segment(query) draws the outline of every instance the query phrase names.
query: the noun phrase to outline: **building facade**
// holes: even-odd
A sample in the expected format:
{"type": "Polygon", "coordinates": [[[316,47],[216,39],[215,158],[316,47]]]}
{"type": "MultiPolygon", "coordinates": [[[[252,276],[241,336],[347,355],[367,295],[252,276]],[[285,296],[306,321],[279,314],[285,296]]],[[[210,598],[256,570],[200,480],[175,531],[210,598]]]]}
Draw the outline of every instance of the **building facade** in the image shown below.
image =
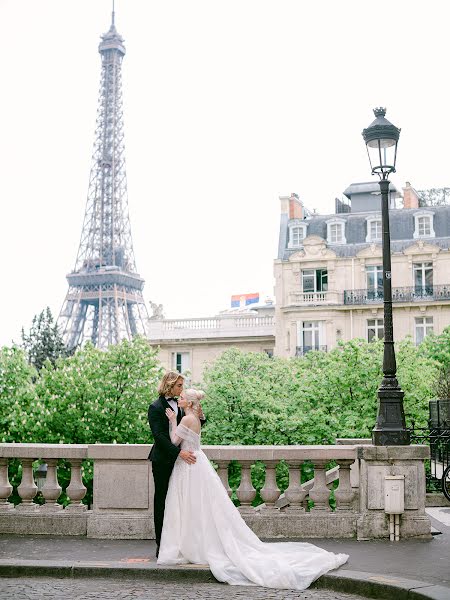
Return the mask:
{"type": "MultiPolygon", "coordinates": [[[[279,356],[302,355],[312,349],[330,350],[339,342],[361,337],[369,341],[376,337],[383,338],[383,284],[381,233],[381,199],[377,182],[352,184],[345,190],[346,202],[336,200],[336,213],[328,215],[310,215],[296,195],[280,198],[281,206],[279,244],[278,256],[274,263],[275,285],[275,354],[279,356]]],[[[391,184],[390,219],[392,267],[394,338],[399,340],[409,335],[419,344],[430,331],[440,333],[450,322],[450,206],[420,207],[417,193],[408,182],[403,190],[403,208],[394,208],[400,195],[391,184]]]]}
{"type": "Polygon", "coordinates": [[[152,345],[159,347],[159,358],[164,368],[169,369],[174,369],[187,376],[189,383],[198,383],[202,381],[204,369],[215,360],[226,350],[233,347],[246,352],[265,352],[270,356],[274,354],[275,338],[274,307],[272,303],[254,306],[250,309],[225,311],[214,317],[202,318],[170,319],[150,319],[149,324],[149,338],[152,345]]]}

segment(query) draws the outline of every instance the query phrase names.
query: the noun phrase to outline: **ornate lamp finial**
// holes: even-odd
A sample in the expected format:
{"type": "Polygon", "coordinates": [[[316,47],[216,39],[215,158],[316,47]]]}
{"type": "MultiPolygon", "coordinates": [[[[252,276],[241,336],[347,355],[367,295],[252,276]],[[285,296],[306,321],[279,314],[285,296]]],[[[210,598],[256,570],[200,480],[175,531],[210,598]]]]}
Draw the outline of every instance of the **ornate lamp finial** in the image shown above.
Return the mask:
{"type": "Polygon", "coordinates": [[[380,107],[374,109],[373,110],[375,117],[384,117],[386,114],[386,108],[380,107]]]}

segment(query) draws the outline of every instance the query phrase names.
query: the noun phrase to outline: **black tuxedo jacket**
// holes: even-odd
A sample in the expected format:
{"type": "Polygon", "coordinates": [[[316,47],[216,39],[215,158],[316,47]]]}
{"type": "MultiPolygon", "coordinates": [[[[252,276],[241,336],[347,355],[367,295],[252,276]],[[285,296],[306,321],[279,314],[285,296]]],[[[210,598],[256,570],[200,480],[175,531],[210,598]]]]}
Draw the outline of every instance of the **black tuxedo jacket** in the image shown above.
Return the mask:
{"type": "MultiPolygon", "coordinates": [[[[148,413],[148,420],[154,439],[154,443],[148,458],[155,463],[167,463],[167,465],[173,465],[181,449],[170,441],[169,426],[169,420],[165,414],[166,408],[171,408],[164,396],[162,394],[156,401],[149,406],[148,413]]],[[[183,416],[183,411],[179,407],[177,418],[177,425],[183,416]]]]}
{"type": "MultiPolygon", "coordinates": [[[[180,447],[173,444],[170,439],[169,426],[169,420],[165,414],[166,408],[171,408],[164,396],[160,395],[158,399],[149,406],[148,413],[149,424],[154,438],[154,443],[148,458],[154,463],[165,464],[171,469],[180,451],[180,447]]],[[[179,406],[177,418],[178,425],[184,415],[184,412],[179,406]]],[[[202,426],[206,420],[201,420],[202,426]]]]}

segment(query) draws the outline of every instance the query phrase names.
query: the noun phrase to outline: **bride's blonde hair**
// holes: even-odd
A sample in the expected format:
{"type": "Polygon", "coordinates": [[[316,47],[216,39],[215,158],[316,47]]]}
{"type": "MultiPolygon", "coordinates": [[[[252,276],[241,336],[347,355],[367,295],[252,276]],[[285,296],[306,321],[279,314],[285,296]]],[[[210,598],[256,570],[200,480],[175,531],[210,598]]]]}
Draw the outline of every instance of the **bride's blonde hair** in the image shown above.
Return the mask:
{"type": "Polygon", "coordinates": [[[184,390],[183,394],[186,400],[191,403],[191,408],[196,411],[198,410],[200,401],[205,397],[205,393],[201,390],[196,390],[192,388],[188,388],[190,389],[184,390]]]}

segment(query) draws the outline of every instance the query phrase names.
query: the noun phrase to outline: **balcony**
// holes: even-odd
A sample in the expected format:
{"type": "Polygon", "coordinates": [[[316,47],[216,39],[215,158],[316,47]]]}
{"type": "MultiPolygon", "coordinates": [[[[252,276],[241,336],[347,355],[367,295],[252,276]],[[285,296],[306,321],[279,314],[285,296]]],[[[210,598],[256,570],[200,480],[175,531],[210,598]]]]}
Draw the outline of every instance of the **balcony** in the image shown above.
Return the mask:
{"type": "Polygon", "coordinates": [[[290,304],[299,305],[309,305],[316,306],[314,305],[342,304],[342,292],[330,291],[321,291],[317,292],[294,292],[290,293],[289,298],[290,304]]]}
{"type": "MultiPolygon", "coordinates": [[[[420,287],[402,287],[392,288],[392,303],[427,302],[442,300],[450,300],[450,284],[420,287]]],[[[376,303],[383,303],[383,289],[378,290],[359,289],[355,290],[344,290],[344,305],[356,305],[376,303]]]]}
{"type": "Polygon", "coordinates": [[[295,357],[299,357],[303,356],[306,354],[311,351],[318,351],[327,352],[327,345],[320,345],[316,346],[304,346],[296,347],[295,357]]]}

